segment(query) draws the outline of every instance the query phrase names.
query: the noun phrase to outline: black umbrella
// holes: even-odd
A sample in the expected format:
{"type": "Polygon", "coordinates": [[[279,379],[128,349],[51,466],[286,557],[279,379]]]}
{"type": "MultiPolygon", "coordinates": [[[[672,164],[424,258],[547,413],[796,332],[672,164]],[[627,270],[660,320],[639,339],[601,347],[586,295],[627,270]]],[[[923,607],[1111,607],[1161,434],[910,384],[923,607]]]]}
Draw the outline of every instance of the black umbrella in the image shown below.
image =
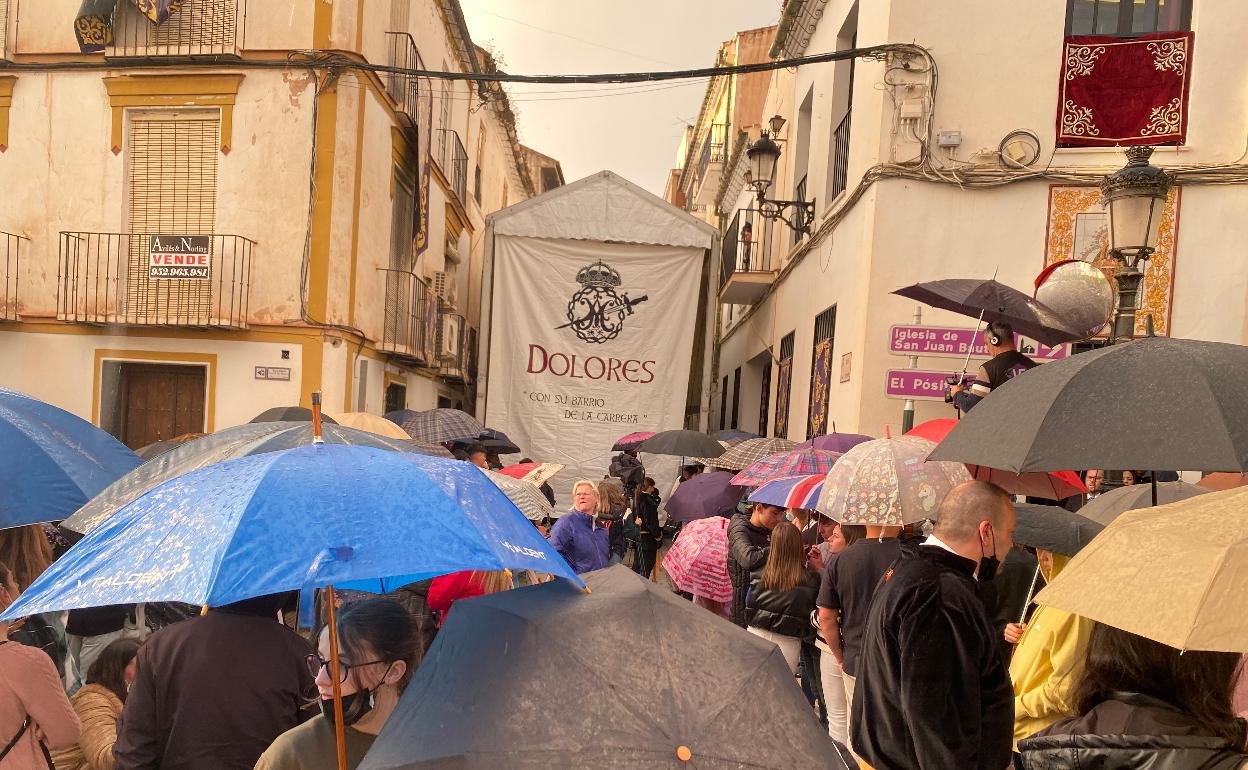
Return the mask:
{"type": "Polygon", "coordinates": [[[487,427],[475,440],[459,440],[455,441],[457,448],[465,447],[473,443],[479,443],[488,451],[500,455],[518,453],[522,451],[505,433],[487,427]]]}
{"type": "MultiPolygon", "coordinates": [[[[1152,491],[1149,484],[1135,484],[1114,489],[1099,495],[1085,504],[1079,512],[1091,520],[1107,526],[1121,514],[1127,511],[1153,506],[1152,491]]],[[[1181,482],[1166,482],[1157,484],[1157,505],[1164,505],[1213,491],[1203,487],[1181,482]]]]}
{"type": "MultiPolygon", "coordinates": [[[[287,406],[285,407],[274,407],[266,410],[252,419],[249,423],[282,422],[309,422],[313,419],[311,409],[300,406],[287,406]]],[[[337,424],[335,420],[322,413],[321,417],[322,423],[337,424]]]]}
{"type": "Polygon", "coordinates": [[[957,461],[1017,472],[1100,469],[1246,471],[1248,459],[1248,348],[1230,344],[1158,337],[1146,337],[1042,365],[1016,377],[994,391],[965,416],[932,453],[928,459],[957,461]]]}
{"type": "Polygon", "coordinates": [[[807,704],[777,648],[619,566],[584,575],[591,594],[560,581],[459,601],[359,770],[510,768],[848,768],[807,704]]]}
{"type": "Polygon", "coordinates": [[[1047,345],[1055,345],[1080,339],[1085,336],[1071,326],[1055,311],[1026,294],[994,280],[976,279],[946,279],[915,284],[891,293],[938,308],[987,321],[1001,321],[1007,323],[1017,332],[1047,345]]]}
{"type": "Polygon", "coordinates": [[[724,453],[725,449],[718,441],[705,434],[688,430],[671,430],[657,433],[637,446],[639,451],[654,454],[694,457],[717,457],[724,453]]]}
{"type": "Polygon", "coordinates": [[[1016,504],[1017,522],[1012,537],[1014,543],[1050,551],[1072,557],[1103,530],[1105,526],[1077,513],[1072,513],[1058,506],[1030,504],[1016,504]]]}

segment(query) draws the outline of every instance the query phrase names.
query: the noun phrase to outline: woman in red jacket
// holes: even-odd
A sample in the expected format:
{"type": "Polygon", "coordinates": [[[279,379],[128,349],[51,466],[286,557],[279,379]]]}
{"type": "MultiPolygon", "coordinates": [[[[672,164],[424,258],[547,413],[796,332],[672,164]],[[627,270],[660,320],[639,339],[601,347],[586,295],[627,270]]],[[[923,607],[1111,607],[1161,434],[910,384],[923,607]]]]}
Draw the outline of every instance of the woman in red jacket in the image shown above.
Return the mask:
{"type": "Polygon", "coordinates": [[[513,587],[511,575],[506,571],[461,571],[438,577],[433,580],[429,590],[427,602],[437,617],[439,628],[443,625],[453,603],[458,600],[511,589],[513,587]]]}

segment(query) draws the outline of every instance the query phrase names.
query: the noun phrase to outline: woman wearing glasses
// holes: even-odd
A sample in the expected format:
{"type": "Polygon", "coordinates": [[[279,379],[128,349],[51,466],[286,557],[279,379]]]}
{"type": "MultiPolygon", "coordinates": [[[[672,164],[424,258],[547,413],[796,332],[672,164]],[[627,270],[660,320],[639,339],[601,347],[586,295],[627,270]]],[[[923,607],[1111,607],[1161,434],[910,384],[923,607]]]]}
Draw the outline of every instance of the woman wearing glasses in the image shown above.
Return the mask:
{"type": "MultiPolygon", "coordinates": [[[[369,599],[345,606],[337,617],[340,649],[340,688],[344,718],[346,751],[349,769],[357,767],[392,713],[414,669],[417,647],[414,625],[407,610],[395,602],[384,599],[369,599]]],[[[307,657],[309,669],[314,676],[320,699],[321,715],[279,736],[256,764],[256,770],[338,770],[328,628],[320,633],[318,652],[307,657]]]]}

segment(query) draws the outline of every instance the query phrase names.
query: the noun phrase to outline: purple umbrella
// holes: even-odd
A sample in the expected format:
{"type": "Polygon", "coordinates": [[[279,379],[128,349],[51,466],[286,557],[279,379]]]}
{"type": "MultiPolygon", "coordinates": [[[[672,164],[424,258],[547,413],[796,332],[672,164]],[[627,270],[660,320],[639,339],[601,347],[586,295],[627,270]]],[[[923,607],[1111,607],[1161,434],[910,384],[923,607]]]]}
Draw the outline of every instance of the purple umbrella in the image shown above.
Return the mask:
{"type": "Polygon", "coordinates": [[[731,486],[732,474],[724,471],[717,471],[698,474],[681,484],[667,502],[666,509],[673,521],[686,522],[731,512],[747,490],[743,487],[731,486]]]}
{"type": "Polygon", "coordinates": [[[843,453],[848,451],[856,445],[872,440],[872,436],[848,433],[833,433],[827,434],[813,438],[813,448],[821,450],[843,453]]]}

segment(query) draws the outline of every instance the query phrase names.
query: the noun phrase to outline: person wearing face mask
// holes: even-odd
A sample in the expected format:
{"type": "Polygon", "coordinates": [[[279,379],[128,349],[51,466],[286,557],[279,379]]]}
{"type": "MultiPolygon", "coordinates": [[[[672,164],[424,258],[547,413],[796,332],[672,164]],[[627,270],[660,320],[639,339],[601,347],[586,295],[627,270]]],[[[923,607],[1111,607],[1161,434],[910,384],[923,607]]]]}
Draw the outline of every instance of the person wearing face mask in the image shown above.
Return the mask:
{"type": "MultiPolygon", "coordinates": [[[[344,717],[347,767],[353,769],[358,766],[394,710],[413,672],[417,649],[415,631],[410,615],[400,604],[384,599],[369,599],[346,605],[339,614],[337,624],[340,647],[340,690],[344,717]]],[[[308,671],[315,672],[321,715],[280,735],[259,758],[254,770],[338,770],[328,627],[319,636],[318,652],[307,656],[308,671]]]]}
{"type": "Polygon", "coordinates": [[[315,690],[304,660],[309,650],[308,642],[277,620],[279,610],[288,604],[289,594],[273,594],[211,608],[204,614],[166,627],[152,634],[138,652],[136,674],[118,724],[118,738],[114,750],[115,770],[155,770],[165,768],[183,770],[249,770],[275,738],[313,715],[308,706],[315,690]]]}
{"type": "Polygon", "coordinates": [[[1013,696],[1010,680],[996,648],[996,633],[976,589],[976,581],[992,580],[1001,557],[1010,550],[1016,514],[1010,497],[995,484],[972,480],[952,489],[940,504],[933,534],[921,545],[904,545],[901,557],[885,574],[868,611],[857,670],[858,682],[851,709],[850,734],[853,751],[872,768],[938,770],[1002,770],[1012,764],[1013,696]]]}
{"type": "Polygon", "coordinates": [[[610,556],[609,531],[599,517],[599,498],[597,485],[591,480],[580,480],[574,485],[572,493],[572,511],[558,519],[551,529],[548,539],[551,544],[578,574],[607,567],[610,556]]]}
{"type": "Polygon", "coordinates": [[[81,735],[74,747],[51,754],[56,770],[110,770],[114,767],[113,748],[117,738],[117,721],[121,714],[127,695],[136,673],[136,659],[141,642],[132,638],[120,638],[109,643],[96,654],[87,673],[84,686],[72,697],[71,703],[81,723],[81,735]]]}

